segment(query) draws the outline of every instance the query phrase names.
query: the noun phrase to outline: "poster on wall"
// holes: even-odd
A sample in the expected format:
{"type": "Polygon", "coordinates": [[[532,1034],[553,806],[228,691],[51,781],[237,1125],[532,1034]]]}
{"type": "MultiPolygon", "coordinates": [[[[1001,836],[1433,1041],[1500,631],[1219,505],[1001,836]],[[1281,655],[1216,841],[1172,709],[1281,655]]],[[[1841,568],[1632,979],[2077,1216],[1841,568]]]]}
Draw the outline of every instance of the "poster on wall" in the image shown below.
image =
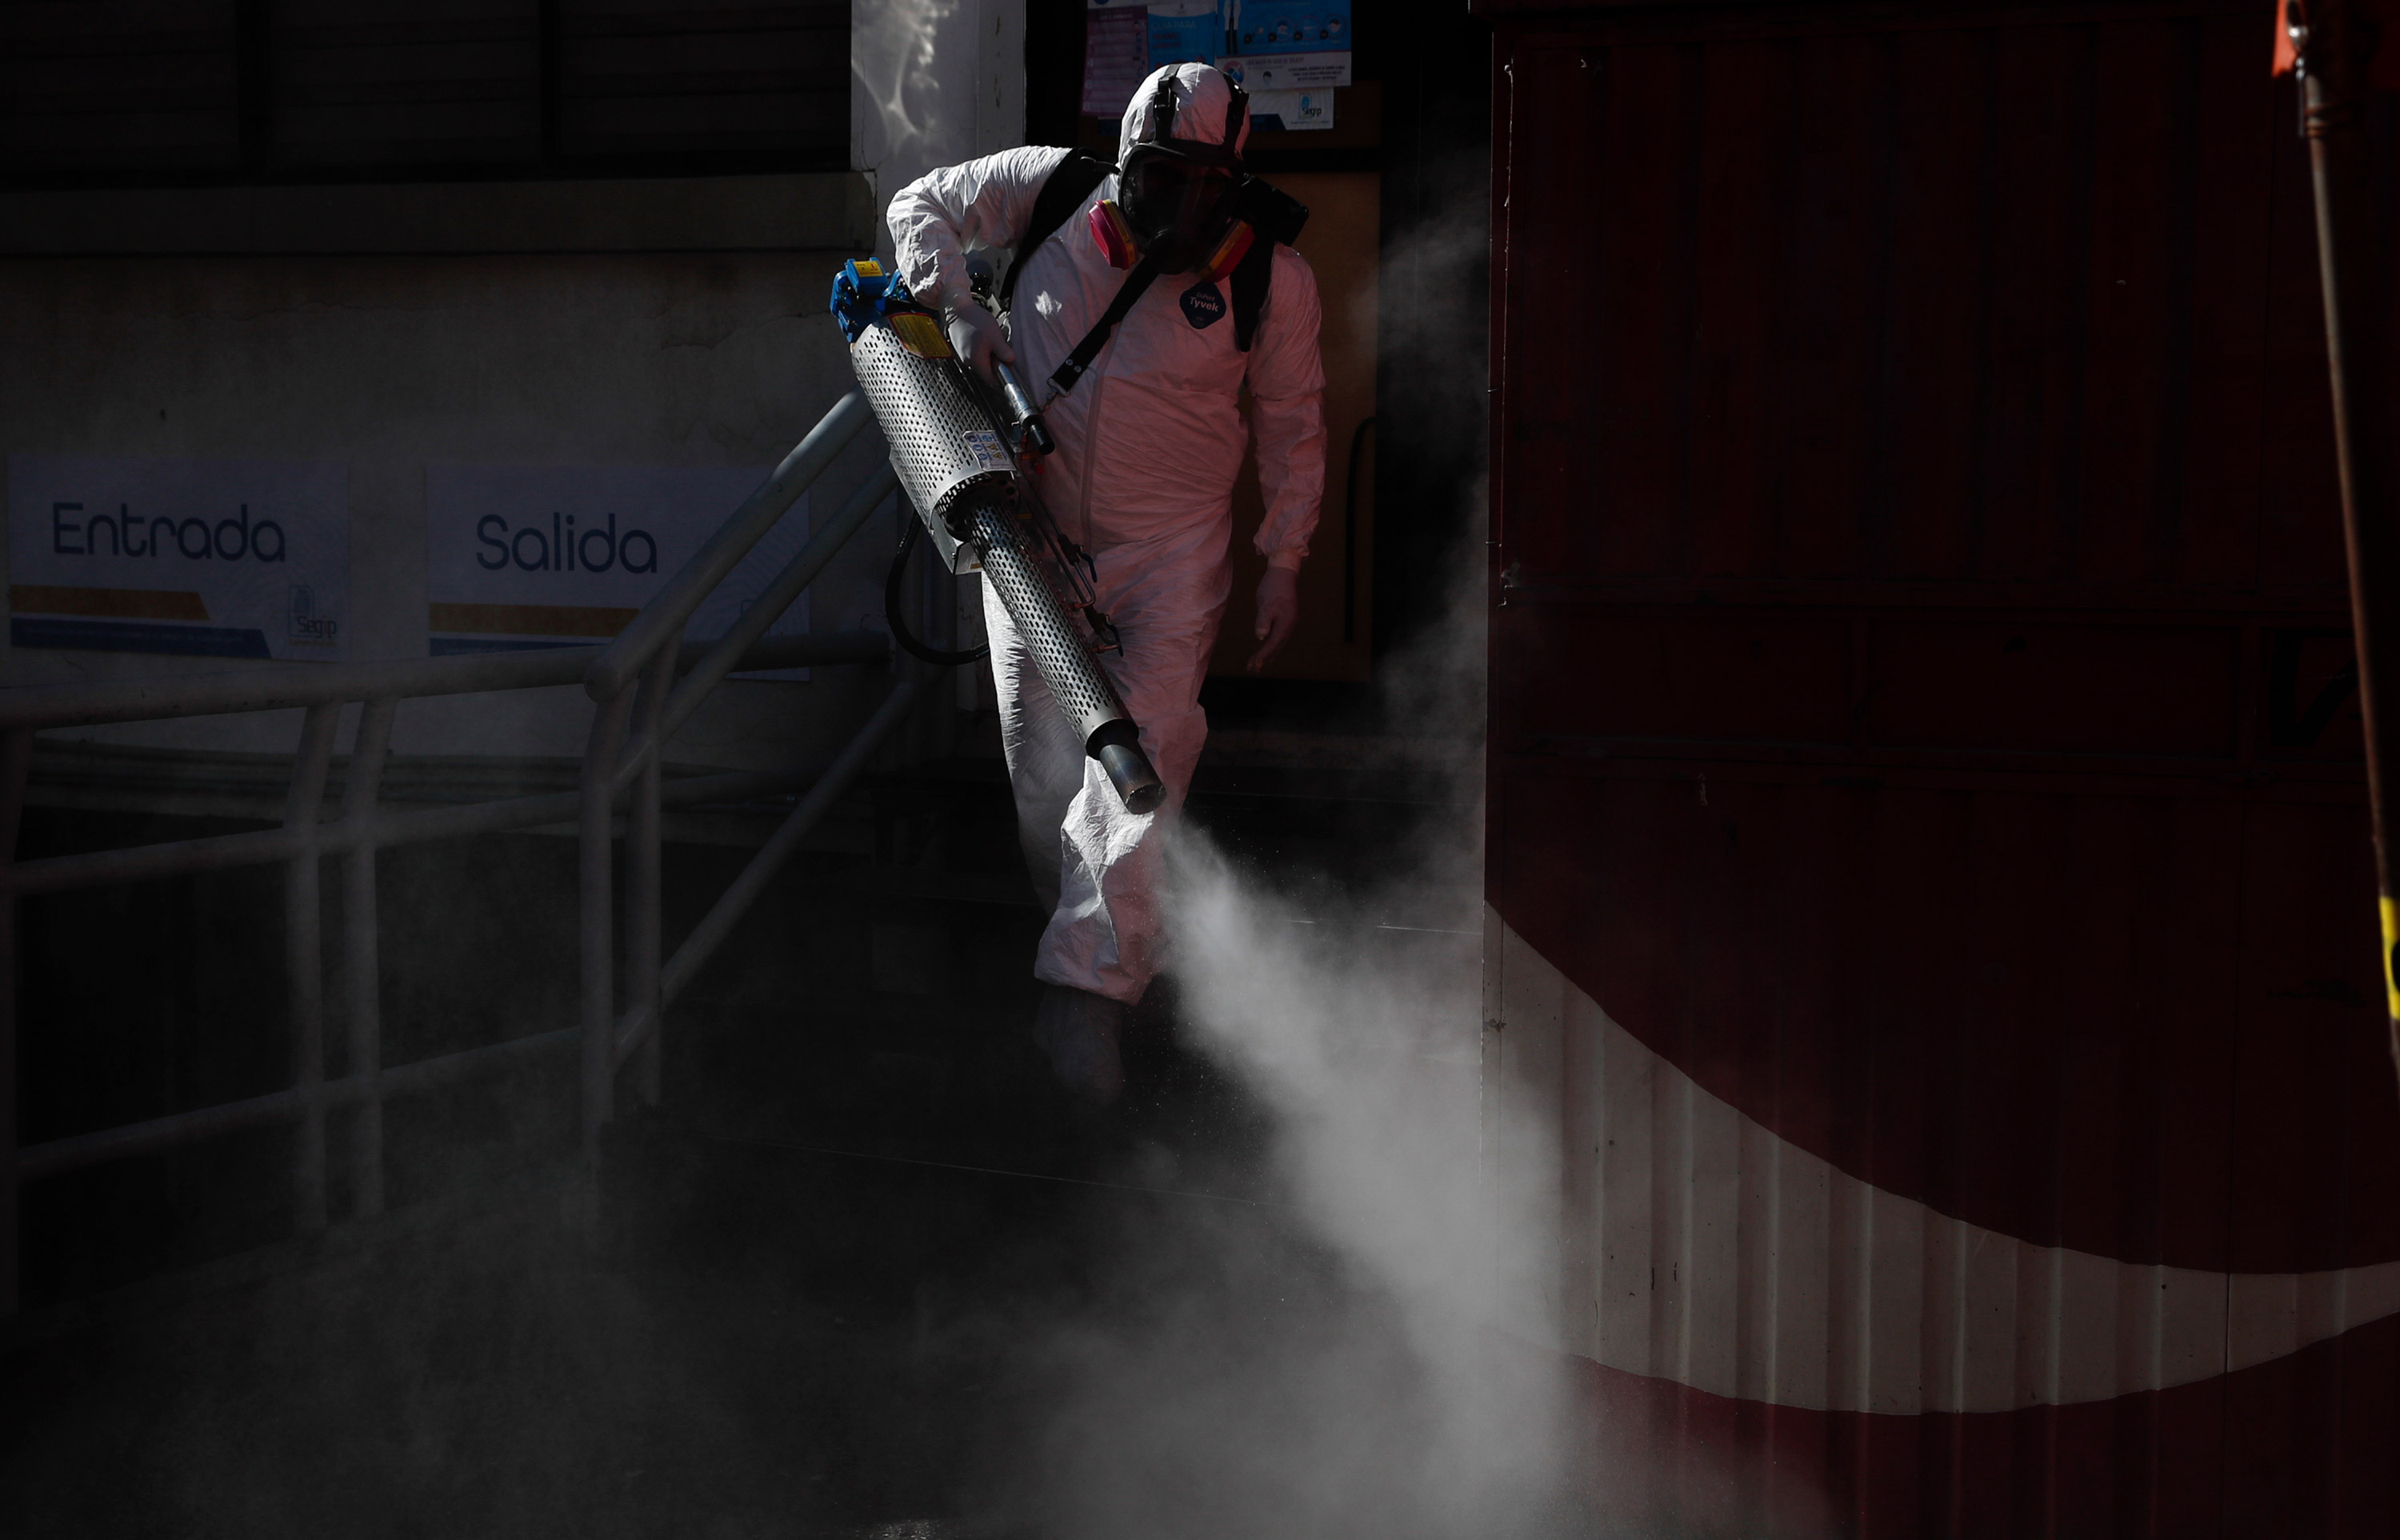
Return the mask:
{"type": "Polygon", "coordinates": [[[10,642],[16,647],[330,661],[346,658],[349,633],[348,468],[338,463],[197,460],[14,455],[7,459],[10,642]]]}
{"type": "Polygon", "coordinates": [[[1281,0],[1238,0],[1228,34],[1233,52],[1216,60],[1216,64],[1249,92],[1252,131],[1310,131],[1334,128],[1335,89],[1353,84],[1348,0],[1334,3],[1288,4],[1281,0]]]}
{"type": "Polygon", "coordinates": [[[1147,72],[1166,65],[1190,61],[1209,62],[1224,50],[1224,24],[1218,0],[1150,0],[1147,8],[1147,72]]]}
{"type": "Polygon", "coordinates": [[[1261,94],[1288,91],[1313,90],[1330,93],[1332,89],[1352,85],[1352,54],[1346,53],[1289,53],[1220,57],[1215,63],[1251,94],[1254,116],[1261,94]]]}
{"type": "MultiPolygon", "coordinates": [[[[430,466],[425,470],[430,651],[435,655],[599,643],[616,635],[765,478],[767,470],[620,467],[430,466]]],[[[696,611],[685,633],[688,642],[714,638],[729,631],[805,543],[810,526],[805,494],[696,611]]],[[[770,635],[805,634],[811,627],[806,592],[770,630],[770,635]]],[[[806,679],[805,669],[746,676],[806,679]]]]}
{"type": "Polygon", "coordinates": [[[1088,0],[1082,111],[1088,116],[1117,118],[1148,73],[1165,65],[1188,61],[1214,62],[1248,90],[1253,131],[1328,129],[1334,126],[1334,89],[1352,85],[1349,0],[1152,0],[1132,5],[1121,0],[1088,0]]]}
{"type": "Polygon", "coordinates": [[[1345,52],[1350,49],[1351,6],[1348,0],[1226,0],[1233,13],[1229,30],[1231,52],[1245,56],[1301,52],[1345,52]]]}
{"type": "Polygon", "coordinates": [[[1082,111],[1090,116],[1118,118],[1142,80],[1158,67],[1189,61],[1210,62],[1227,51],[1227,7],[1218,0],[1152,0],[1129,4],[1125,0],[1086,0],[1086,32],[1082,111]]]}
{"type": "Polygon", "coordinates": [[[1087,0],[1084,61],[1081,111],[1086,115],[1110,118],[1118,117],[1150,70],[1149,7],[1142,4],[1125,4],[1119,0],[1087,0]]]}
{"type": "Polygon", "coordinates": [[[1333,94],[1329,89],[1316,90],[1259,91],[1250,95],[1250,123],[1253,132],[1325,130],[1334,127],[1333,94]]]}

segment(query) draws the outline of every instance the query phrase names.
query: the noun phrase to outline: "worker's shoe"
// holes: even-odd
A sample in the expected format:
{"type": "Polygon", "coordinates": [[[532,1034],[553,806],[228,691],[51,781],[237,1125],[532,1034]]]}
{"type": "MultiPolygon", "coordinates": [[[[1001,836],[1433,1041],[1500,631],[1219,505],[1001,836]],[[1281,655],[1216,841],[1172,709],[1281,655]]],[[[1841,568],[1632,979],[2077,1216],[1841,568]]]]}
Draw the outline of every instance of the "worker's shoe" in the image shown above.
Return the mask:
{"type": "Polygon", "coordinates": [[[1120,1038],[1127,1011],[1123,1003],[1090,991],[1047,983],[1034,1016],[1032,1034],[1061,1083],[1078,1096],[1101,1106],[1113,1102],[1124,1087],[1120,1038]]]}

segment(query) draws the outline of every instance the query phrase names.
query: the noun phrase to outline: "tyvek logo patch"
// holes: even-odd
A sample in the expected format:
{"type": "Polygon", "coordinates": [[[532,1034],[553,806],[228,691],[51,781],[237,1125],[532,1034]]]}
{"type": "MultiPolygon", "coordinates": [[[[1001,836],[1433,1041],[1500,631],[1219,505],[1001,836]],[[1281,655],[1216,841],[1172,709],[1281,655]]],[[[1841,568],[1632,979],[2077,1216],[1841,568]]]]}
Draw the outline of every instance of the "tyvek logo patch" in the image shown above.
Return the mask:
{"type": "Polygon", "coordinates": [[[1193,329],[1205,329],[1222,318],[1226,312],[1226,303],[1215,283],[1204,279],[1184,292],[1180,300],[1182,308],[1193,329]]]}

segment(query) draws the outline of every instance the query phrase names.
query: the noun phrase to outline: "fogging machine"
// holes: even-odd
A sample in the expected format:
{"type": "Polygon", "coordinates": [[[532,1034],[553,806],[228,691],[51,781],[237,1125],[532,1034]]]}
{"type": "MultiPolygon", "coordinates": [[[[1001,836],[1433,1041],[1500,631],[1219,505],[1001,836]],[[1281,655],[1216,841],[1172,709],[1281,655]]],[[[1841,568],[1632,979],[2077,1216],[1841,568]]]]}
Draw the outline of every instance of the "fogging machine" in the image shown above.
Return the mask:
{"type": "Polygon", "coordinates": [[[896,475],[937,555],[954,574],[980,570],[1030,648],[1037,672],[1129,811],[1145,814],[1159,807],[1166,790],[1139,742],[1138,729],[1096,656],[1116,646],[1115,633],[1094,605],[1089,560],[1060,535],[1042,506],[1029,468],[1054,446],[1038,411],[1005,365],[998,394],[951,348],[938,314],[915,303],[876,261],[846,262],[834,279],[831,307],[845,337],[862,389],[886,438],[896,475]]]}

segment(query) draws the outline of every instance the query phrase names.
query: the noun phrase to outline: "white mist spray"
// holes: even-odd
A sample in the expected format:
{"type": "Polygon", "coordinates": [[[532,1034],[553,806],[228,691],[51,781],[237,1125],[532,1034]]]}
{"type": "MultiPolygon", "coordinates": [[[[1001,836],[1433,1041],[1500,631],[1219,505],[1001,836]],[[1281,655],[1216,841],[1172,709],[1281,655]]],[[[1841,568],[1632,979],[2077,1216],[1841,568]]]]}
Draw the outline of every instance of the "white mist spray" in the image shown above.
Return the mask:
{"type": "MultiPolygon", "coordinates": [[[[1233,1075],[1268,1117],[1275,1209],[1196,1216],[1163,1242],[1156,1228],[1127,1243],[1114,1308],[1098,1311],[1049,1346],[1057,1397],[1038,1502],[1041,1533],[1066,1540],[1487,1536],[1579,1533],[1568,1488],[1575,1465],[1566,1366],[1541,1317],[1555,1206],[1507,1201],[1486,1178],[1484,1150],[1498,1139],[1520,1151],[1554,1148],[1556,1127],[1481,1086],[1481,606],[1472,601],[1391,672],[1410,691],[1392,717],[1411,732],[1376,742],[1444,784],[1397,872],[1347,894],[1290,870],[1246,870],[1194,827],[1173,834],[1170,922],[1179,1018],[1189,1043],[1233,1075]]],[[[1460,585],[1481,592],[1470,560],[1460,585]]]]}
{"type": "MultiPolygon", "coordinates": [[[[1292,1456],[1306,1462],[1358,1426],[1383,1424],[1396,1444],[1350,1477],[1360,1483],[1348,1503],[1377,1513],[1383,1533],[1457,1535],[1505,1533],[1536,1523],[1554,1507],[1563,1450],[1561,1366],[1509,1331],[1522,1321],[1515,1259],[1546,1250],[1493,1199],[1478,1160],[1487,1109],[1479,1088],[1480,936],[1450,929],[1370,923],[1395,895],[1347,915],[1299,915],[1247,881],[1196,837],[1183,841],[1178,940],[1186,1018],[1203,1046],[1235,1070],[1275,1113],[1277,1164],[1303,1224],[1346,1263],[1355,1286],[1385,1300],[1410,1370],[1397,1388],[1358,1375],[1347,1387],[1377,1403],[1326,1409],[1347,1427],[1292,1429],[1292,1456]]],[[[1339,1354],[1316,1370],[1346,1378],[1339,1354]]]]}

